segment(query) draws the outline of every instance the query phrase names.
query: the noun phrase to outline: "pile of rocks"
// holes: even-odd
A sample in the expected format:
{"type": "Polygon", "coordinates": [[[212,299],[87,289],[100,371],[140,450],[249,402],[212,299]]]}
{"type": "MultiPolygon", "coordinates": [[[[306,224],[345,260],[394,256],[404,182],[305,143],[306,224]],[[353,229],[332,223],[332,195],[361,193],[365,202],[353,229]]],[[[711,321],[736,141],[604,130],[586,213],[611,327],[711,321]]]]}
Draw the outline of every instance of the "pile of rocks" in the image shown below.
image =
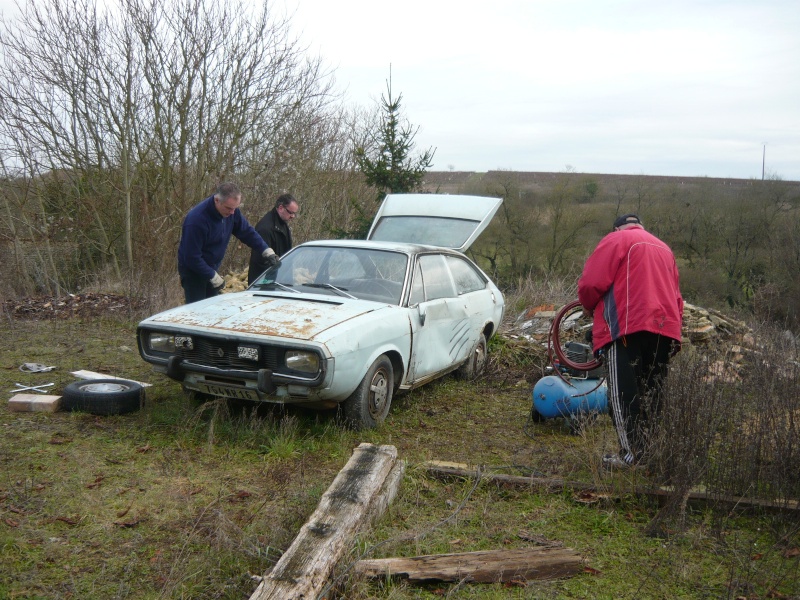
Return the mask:
{"type": "MultiPolygon", "coordinates": [[[[683,315],[682,343],[702,344],[721,339],[735,341],[739,343],[752,344],[752,332],[746,324],[727,317],[716,311],[685,303],[683,315]]],[[[554,305],[541,305],[524,310],[506,332],[511,338],[521,338],[536,342],[547,343],[553,319],[556,317],[558,308],[554,305]]],[[[560,331],[567,337],[585,333],[591,326],[591,320],[582,316],[579,309],[565,317],[560,331]]]]}

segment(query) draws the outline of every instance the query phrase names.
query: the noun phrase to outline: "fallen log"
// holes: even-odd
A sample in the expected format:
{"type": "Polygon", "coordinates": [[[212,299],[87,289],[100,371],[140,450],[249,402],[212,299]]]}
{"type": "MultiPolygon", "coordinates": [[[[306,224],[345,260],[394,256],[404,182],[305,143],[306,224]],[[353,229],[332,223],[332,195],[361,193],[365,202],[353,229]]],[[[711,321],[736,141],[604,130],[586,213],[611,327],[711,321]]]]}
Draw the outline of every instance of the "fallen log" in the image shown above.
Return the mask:
{"type": "Polygon", "coordinates": [[[392,446],[379,446],[363,443],[355,449],[350,459],[323,495],[316,509],[303,526],[293,542],[251,596],[249,600],[295,600],[316,598],[324,587],[336,563],[348,549],[356,534],[379,518],[396,494],[404,471],[404,463],[397,460],[397,449],[392,446]]]}
{"type": "MultiPolygon", "coordinates": [[[[612,492],[619,497],[627,495],[642,495],[656,499],[662,504],[676,492],[668,488],[638,486],[630,489],[620,489],[616,487],[595,485],[590,483],[570,481],[558,478],[549,478],[516,476],[501,474],[488,474],[464,465],[455,467],[453,463],[440,463],[432,461],[425,464],[426,471],[434,477],[445,478],[473,478],[479,476],[488,482],[520,488],[555,490],[568,489],[584,492],[593,492],[606,495],[612,492]]],[[[800,501],[789,499],[778,501],[717,494],[690,490],[688,494],[688,502],[693,504],[712,505],[732,509],[756,508],[774,512],[791,512],[800,510],[800,501]]]]}
{"type": "Polygon", "coordinates": [[[438,581],[457,581],[487,583],[566,578],[583,570],[583,560],[575,551],[567,548],[524,548],[514,549],[431,555],[402,558],[366,559],[356,563],[355,570],[356,574],[372,578],[395,576],[415,582],[438,581]]]}

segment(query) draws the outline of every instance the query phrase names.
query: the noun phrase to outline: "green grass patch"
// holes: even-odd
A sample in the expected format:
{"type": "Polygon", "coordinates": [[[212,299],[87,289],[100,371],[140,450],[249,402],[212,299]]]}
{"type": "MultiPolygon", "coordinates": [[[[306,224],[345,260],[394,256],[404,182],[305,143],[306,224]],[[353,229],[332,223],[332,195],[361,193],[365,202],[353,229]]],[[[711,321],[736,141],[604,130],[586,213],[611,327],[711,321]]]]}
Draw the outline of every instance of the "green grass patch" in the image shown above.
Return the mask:
{"type": "Polygon", "coordinates": [[[448,377],[397,398],[386,423],[376,431],[356,432],[341,428],[330,413],[190,399],[175,382],[153,372],[137,355],[133,322],[69,321],[6,323],[0,331],[0,385],[10,391],[16,383],[54,382],[57,390],[74,380],[69,370],[87,369],[151,383],[143,411],[108,418],[76,413],[12,413],[3,405],[0,414],[0,598],[247,598],[257,587],[252,575],[261,575],[278,561],[356,446],[363,442],[394,445],[408,466],[398,496],[376,528],[360,537],[349,555],[337,565],[329,598],[464,598],[487,599],[552,598],[764,598],[799,595],[797,521],[770,514],[747,515],[725,510],[690,508],[685,529],[662,538],[648,538],[643,531],[660,508],[654,501],[624,492],[643,481],[632,474],[603,474],[598,458],[615,443],[607,416],[574,435],[558,420],[528,425],[531,387],[523,379],[490,377],[467,383],[448,377]],[[556,543],[577,550],[585,560],[586,571],[567,580],[513,584],[434,583],[420,586],[397,580],[355,580],[348,569],[360,557],[384,557],[522,547],[556,543]],[[442,480],[432,477],[422,464],[430,459],[482,466],[483,472],[568,479],[608,485],[608,495],[583,496],[567,489],[551,492],[498,485],[469,478],[442,480]],[[23,374],[17,369],[25,361],[58,366],[51,373],[23,374]]]}

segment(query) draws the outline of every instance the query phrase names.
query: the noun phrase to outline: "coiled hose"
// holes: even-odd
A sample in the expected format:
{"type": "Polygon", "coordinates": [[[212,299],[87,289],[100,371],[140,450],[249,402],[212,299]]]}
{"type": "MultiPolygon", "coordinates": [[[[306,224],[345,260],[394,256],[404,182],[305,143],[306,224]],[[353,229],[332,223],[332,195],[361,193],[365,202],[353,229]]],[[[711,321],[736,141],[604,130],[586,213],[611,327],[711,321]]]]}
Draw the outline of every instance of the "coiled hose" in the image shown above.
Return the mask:
{"type": "Polygon", "coordinates": [[[560,365],[580,371],[590,371],[601,366],[602,360],[596,359],[586,362],[575,362],[569,359],[564,352],[560,342],[560,333],[561,325],[564,319],[578,308],[582,309],[579,300],[574,300],[559,310],[554,319],[551,326],[548,338],[548,343],[549,357],[555,373],[561,377],[560,369],[556,366],[556,357],[560,365]]]}

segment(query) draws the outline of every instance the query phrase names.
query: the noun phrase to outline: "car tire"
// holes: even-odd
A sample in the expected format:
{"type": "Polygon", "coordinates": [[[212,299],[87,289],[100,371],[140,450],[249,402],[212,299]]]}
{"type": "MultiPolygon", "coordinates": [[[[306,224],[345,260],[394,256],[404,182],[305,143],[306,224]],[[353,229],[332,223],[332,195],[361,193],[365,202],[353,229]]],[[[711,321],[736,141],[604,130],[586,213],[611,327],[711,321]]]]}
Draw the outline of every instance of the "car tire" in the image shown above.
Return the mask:
{"type": "Polygon", "coordinates": [[[62,395],[62,406],[65,410],[86,412],[96,415],[114,415],[130,413],[139,409],[144,405],[145,395],[143,386],[136,382],[120,379],[91,379],[78,381],[68,384],[64,389],[62,395]]]}
{"type": "Polygon", "coordinates": [[[487,344],[485,336],[482,332],[478,340],[471,353],[469,358],[456,370],[456,376],[461,379],[468,380],[474,379],[481,375],[485,369],[487,362],[487,344]]]}
{"type": "Polygon", "coordinates": [[[345,422],[349,427],[356,429],[372,429],[383,423],[390,409],[393,393],[394,382],[393,367],[389,358],[385,355],[380,355],[371,366],[357,388],[342,404],[342,411],[345,422]]]}

